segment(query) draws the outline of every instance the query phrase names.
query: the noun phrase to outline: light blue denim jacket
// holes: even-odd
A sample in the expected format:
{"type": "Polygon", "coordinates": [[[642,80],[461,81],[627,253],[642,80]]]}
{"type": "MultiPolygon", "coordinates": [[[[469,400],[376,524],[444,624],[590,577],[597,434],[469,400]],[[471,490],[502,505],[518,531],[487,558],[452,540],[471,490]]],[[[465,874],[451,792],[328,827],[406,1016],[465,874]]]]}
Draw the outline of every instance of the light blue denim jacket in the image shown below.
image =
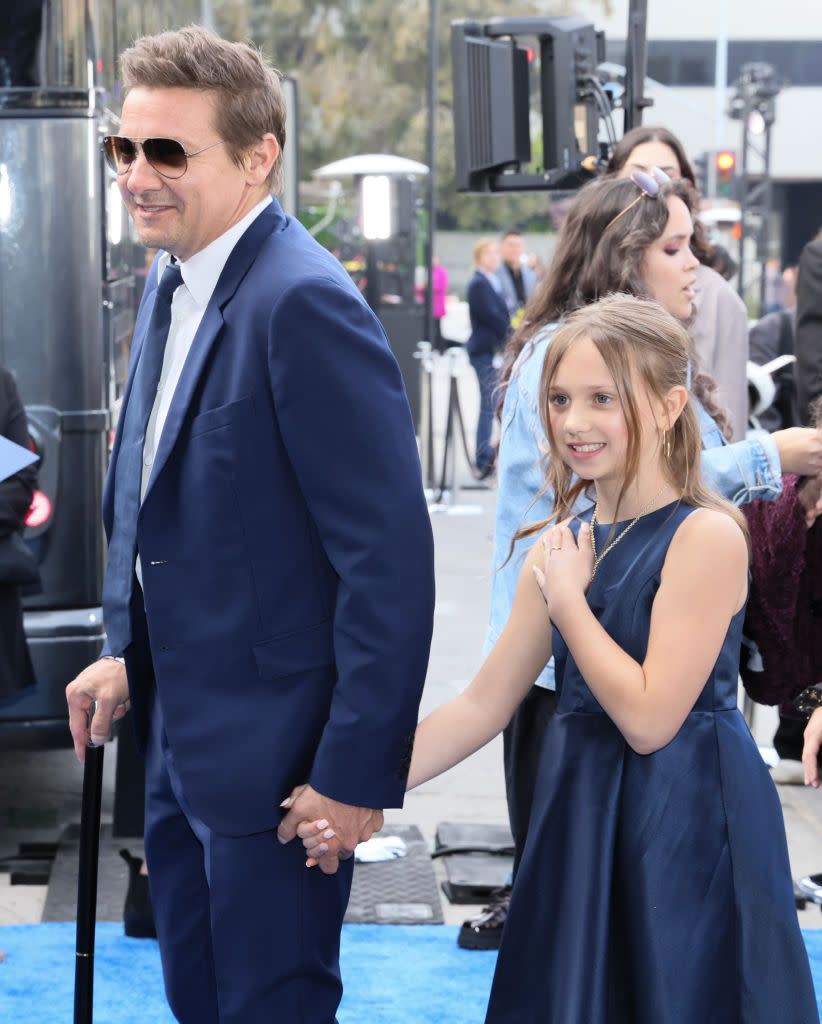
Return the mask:
{"type": "MultiPolygon", "coordinates": [[[[511,557],[507,562],[512,538],[521,526],[548,518],[552,512],[553,491],[540,494],[545,478],[544,455],[545,437],[540,418],[538,399],[540,377],[544,358],[554,325],[550,325],[525,347],[514,367],[503,405],[500,445],[497,464],[499,485],[495,525],[490,624],[486,644],[486,653],[498,638],[508,618],[522,565],[534,538],[518,540],[511,557]]],[[[767,432],[758,432],[755,437],[729,445],[711,417],[697,400],[692,397],[703,433],[702,471],[708,486],[738,505],[757,499],[775,500],[782,492],[781,463],[775,443],[767,432]]],[[[535,683],[550,689],[555,689],[553,659],[535,683]]],[[[582,498],[578,511],[586,508],[589,502],[582,498]]]]}

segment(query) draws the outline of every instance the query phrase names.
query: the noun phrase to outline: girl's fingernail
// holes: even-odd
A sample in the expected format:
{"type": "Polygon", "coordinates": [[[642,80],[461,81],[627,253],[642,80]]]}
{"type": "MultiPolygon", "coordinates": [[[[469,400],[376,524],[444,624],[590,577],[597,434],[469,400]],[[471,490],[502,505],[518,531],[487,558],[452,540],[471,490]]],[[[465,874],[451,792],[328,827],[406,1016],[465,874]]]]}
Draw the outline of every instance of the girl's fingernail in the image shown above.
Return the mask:
{"type": "Polygon", "coordinates": [[[317,821],[316,826],[318,832],[328,827],[328,821],[324,819],[317,821]]]}
{"type": "Polygon", "coordinates": [[[323,843],[317,847],[317,852],[321,855],[328,852],[328,845],[323,843]]]}
{"type": "Polygon", "coordinates": [[[334,830],[328,828],[323,834],[323,838],[329,839],[334,838],[336,834],[334,830]]]}
{"type": "Polygon", "coordinates": [[[288,797],[281,802],[279,806],[283,808],[289,807],[291,803],[292,802],[290,797],[288,797]]]}

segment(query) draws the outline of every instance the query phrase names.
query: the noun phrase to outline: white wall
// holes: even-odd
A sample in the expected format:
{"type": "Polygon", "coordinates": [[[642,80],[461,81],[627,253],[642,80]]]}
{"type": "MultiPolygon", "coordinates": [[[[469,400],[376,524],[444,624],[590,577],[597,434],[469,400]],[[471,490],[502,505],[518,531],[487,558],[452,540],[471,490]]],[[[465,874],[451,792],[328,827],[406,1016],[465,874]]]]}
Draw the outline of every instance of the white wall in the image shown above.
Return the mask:
{"type": "MultiPolygon", "coordinates": [[[[776,119],[772,134],[771,174],[774,178],[783,181],[816,180],[822,178],[822,88],[796,88],[784,90],[776,99],[776,119]]],[[[645,92],[655,100],[654,106],[644,111],[643,124],[660,124],[669,128],[681,138],[689,155],[694,158],[704,151],[714,149],[714,90],[710,88],[694,88],[659,89],[649,84],[645,92]]],[[[725,118],[723,122],[722,146],[741,152],[741,122],[725,118]]]]}

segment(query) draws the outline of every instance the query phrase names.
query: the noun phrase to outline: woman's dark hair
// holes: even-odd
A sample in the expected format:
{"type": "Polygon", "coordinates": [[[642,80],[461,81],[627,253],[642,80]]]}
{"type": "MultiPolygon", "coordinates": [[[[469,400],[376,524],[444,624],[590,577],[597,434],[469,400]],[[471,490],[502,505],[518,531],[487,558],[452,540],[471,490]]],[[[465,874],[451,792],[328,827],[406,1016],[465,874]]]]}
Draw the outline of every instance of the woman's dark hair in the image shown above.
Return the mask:
{"type": "MultiPolygon", "coordinates": [[[[629,161],[632,153],[638,146],[651,142],[659,142],[669,147],[673,152],[679,165],[680,175],[696,190],[696,179],[693,167],[680,140],[666,128],[659,126],[641,126],[628,131],[615,146],[606,168],[606,174],[613,176],[619,175],[629,161]]],[[[713,247],[706,237],[702,224],[695,219],[691,248],[700,263],[711,266],[713,247]]]]}
{"type": "Polygon", "coordinates": [[[657,126],[641,126],[628,131],[615,146],[606,168],[606,175],[618,175],[628,162],[631,154],[638,146],[651,142],[659,142],[669,147],[675,154],[680,172],[680,177],[685,178],[696,189],[695,173],[682,144],[676,136],[666,128],[657,126]]]}
{"type": "MultiPolygon", "coordinates": [[[[610,294],[620,293],[651,299],[642,274],[642,264],[646,251],[665,231],[669,215],[667,201],[672,195],[681,198],[693,215],[697,196],[687,180],[677,179],[661,187],[656,197],[644,196],[629,209],[638,194],[638,186],[630,179],[606,177],[591,182],[581,189],[564,222],[549,270],[537,287],[525,310],[523,321],[506,346],[501,377],[499,408],[500,412],[514,364],[525,346],[547,325],[610,294]]],[[[725,433],[730,437],[730,426],[727,415],[719,406],[714,395],[715,383],[708,374],[694,373],[692,390],[725,433]]],[[[692,365],[697,366],[696,354],[692,352],[692,365]]]]}

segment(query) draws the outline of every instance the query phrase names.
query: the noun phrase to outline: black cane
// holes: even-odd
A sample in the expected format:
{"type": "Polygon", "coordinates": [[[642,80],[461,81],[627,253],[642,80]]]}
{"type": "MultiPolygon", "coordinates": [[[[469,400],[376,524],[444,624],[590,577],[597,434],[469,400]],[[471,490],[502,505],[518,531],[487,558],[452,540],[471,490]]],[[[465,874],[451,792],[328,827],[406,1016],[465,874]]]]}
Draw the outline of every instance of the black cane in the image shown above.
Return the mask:
{"type": "Polygon", "coordinates": [[[84,768],[80,833],[77,912],[76,917],[76,942],[74,1024],[93,1024],[93,983],[98,865],[104,747],[88,745],[84,768]]]}

